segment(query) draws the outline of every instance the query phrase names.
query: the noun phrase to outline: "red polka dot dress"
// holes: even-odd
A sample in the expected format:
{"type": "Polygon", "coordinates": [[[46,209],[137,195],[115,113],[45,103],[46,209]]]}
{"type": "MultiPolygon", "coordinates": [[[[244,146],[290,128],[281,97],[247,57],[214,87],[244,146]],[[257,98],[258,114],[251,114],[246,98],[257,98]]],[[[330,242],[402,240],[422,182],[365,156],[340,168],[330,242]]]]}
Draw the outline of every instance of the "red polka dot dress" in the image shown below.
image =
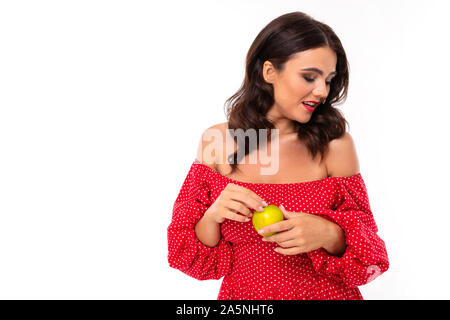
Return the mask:
{"type": "Polygon", "coordinates": [[[190,169],[173,206],[172,220],[168,228],[168,257],[169,265],[199,280],[224,278],[217,299],[249,300],[316,299],[362,299],[358,286],[364,285],[386,271],[389,266],[388,258],[384,242],[377,234],[377,227],[370,208],[366,187],[360,173],[349,177],[330,177],[314,181],[279,184],[251,183],[234,180],[195,160],[190,169]],[[233,183],[247,188],[276,205],[282,204],[288,211],[309,213],[322,216],[338,224],[345,233],[346,252],[341,256],[332,256],[322,248],[306,253],[295,255],[284,255],[273,251],[278,245],[273,242],[264,242],[252,225],[252,221],[240,222],[226,219],[221,225],[221,241],[214,247],[208,247],[198,240],[194,231],[195,226],[209,206],[214,202],[228,183],[233,183]]]}

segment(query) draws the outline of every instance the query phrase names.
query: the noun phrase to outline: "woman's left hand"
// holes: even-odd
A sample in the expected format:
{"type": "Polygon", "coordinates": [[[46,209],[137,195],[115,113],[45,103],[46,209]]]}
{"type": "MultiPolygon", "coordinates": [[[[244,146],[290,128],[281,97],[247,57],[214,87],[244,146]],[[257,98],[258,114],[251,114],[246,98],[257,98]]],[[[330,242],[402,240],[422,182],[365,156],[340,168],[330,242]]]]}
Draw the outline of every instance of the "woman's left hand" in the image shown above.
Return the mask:
{"type": "Polygon", "coordinates": [[[257,232],[263,234],[274,232],[278,233],[264,238],[263,241],[275,242],[280,246],[275,249],[278,253],[288,255],[294,255],[309,252],[321,248],[323,248],[332,254],[338,255],[342,254],[345,249],[344,234],[341,228],[336,224],[322,217],[301,212],[288,212],[281,204],[280,207],[286,220],[264,227],[257,232]]]}

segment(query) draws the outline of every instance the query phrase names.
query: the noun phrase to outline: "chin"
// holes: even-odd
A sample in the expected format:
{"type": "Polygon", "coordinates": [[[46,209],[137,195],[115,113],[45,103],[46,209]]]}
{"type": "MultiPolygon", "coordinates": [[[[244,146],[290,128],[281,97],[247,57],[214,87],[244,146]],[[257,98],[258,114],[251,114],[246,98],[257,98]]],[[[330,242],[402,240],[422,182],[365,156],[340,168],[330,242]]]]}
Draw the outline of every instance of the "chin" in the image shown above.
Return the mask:
{"type": "Polygon", "coordinates": [[[295,121],[299,123],[305,124],[309,122],[311,118],[311,116],[301,116],[303,117],[299,117],[295,119],[292,120],[295,121]]]}

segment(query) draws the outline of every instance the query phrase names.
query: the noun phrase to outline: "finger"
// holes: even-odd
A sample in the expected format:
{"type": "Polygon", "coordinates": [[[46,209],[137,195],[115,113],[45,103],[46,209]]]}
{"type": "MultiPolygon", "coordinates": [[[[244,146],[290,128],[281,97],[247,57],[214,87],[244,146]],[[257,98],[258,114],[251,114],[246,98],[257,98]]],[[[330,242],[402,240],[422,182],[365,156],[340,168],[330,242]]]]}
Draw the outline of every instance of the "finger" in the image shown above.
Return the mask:
{"type": "Polygon", "coordinates": [[[264,241],[275,242],[279,243],[295,239],[295,235],[292,231],[292,229],[288,231],[286,231],[280,232],[274,235],[266,237],[263,239],[264,241]]]}
{"type": "Polygon", "coordinates": [[[283,220],[285,221],[278,222],[265,227],[260,229],[258,232],[260,234],[265,234],[273,232],[278,232],[290,230],[293,226],[291,221],[289,220],[283,220]]]}
{"type": "Polygon", "coordinates": [[[283,248],[290,248],[295,247],[300,248],[296,239],[292,239],[290,240],[279,242],[276,243],[283,248]]]}
{"type": "Polygon", "coordinates": [[[242,215],[241,215],[230,210],[226,210],[224,214],[225,218],[231,220],[239,222],[245,222],[250,221],[250,218],[246,216],[242,215]]]}
{"type": "Polygon", "coordinates": [[[263,211],[263,206],[264,206],[263,202],[259,200],[252,195],[248,193],[240,191],[230,191],[229,196],[230,200],[238,201],[242,203],[248,207],[253,209],[257,211],[263,211]]]}
{"type": "Polygon", "coordinates": [[[283,248],[278,247],[273,250],[281,254],[286,255],[296,255],[302,253],[303,253],[300,247],[284,248],[283,248]]]}
{"type": "Polygon", "coordinates": [[[291,219],[299,216],[298,213],[291,212],[286,210],[282,204],[281,203],[279,207],[283,213],[284,218],[287,219],[291,219]]]}
{"type": "Polygon", "coordinates": [[[288,219],[289,217],[289,215],[287,211],[281,203],[279,207],[280,208],[282,212],[285,219],[288,219]]]}
{"type": "Polygon", "coordinates": [[[243,203],[236,201],[230,200],[226,205],[226,207],[242,214],[248,216],[252,215],[252,213],[243,203]]]}
{"type": "Polygon", "coordinates": [[[232,191],[245,194],[251,197],[257,201],[258,202],[264,202],[265,200],[263,199],[257,194],[251,190],[247,188],[234,184],[233,183],[231,190],[232,191]]]}

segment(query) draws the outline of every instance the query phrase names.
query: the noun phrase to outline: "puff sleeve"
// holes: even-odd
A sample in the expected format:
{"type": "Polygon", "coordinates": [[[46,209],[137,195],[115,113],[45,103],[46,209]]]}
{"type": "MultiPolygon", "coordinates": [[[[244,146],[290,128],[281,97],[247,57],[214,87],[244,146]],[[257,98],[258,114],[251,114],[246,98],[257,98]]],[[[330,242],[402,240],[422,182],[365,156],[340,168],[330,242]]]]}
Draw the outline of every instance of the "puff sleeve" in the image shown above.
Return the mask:
{"type": "Polygon", "coordinates": [[[208,173],[202,167],[194,162],[189,171],[174,204],[172,218],[167,230],[168,242],[168,260],[170,267],[177,269],[198,280],[219,279],[231,271],[232,248],[230,243],[223,239],[214,247],[209,247],[200,242],[196,237],[194,229],[197,223],[211,204],[209,193],[209,186],[206,178],[208,173]]]}
{"type": "Polygon", "coordinates": [[[345,283],[347,287],[355,287],[363,285],[373,280],[387,270],[389,266],[388,257],[384,241],[377,234],[378,230],[371,211],[366,187],[361,175],[359,174],[349,177],[336,177],[336,194],[334,210],[325,210],[319,213],[338,224],[343,230],[345,234],[345,242],[347,246],[343,255],[339,257],[330,255],[322,248],[309,252],[308,255],[312,261],[314,268],[319,274],[331,278],[336,281],[345,283]]]}

